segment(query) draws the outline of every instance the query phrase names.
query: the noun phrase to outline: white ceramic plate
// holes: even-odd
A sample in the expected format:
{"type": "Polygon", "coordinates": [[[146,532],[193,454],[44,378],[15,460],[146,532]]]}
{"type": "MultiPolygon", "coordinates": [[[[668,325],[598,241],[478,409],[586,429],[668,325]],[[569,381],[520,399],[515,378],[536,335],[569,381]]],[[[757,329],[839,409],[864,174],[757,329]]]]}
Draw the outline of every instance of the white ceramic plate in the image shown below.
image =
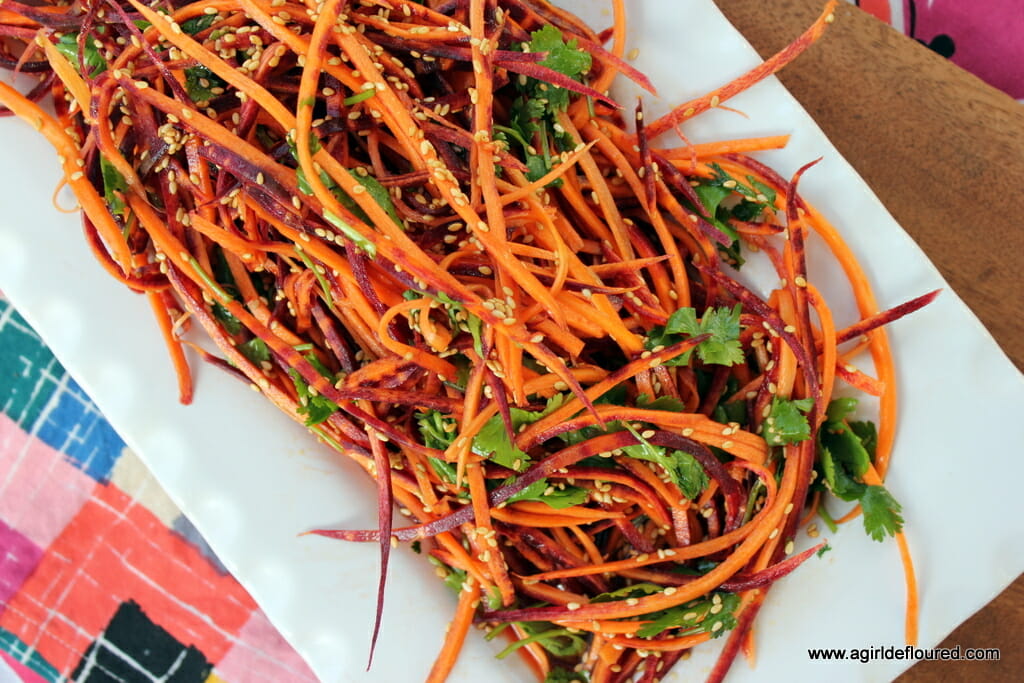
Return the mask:
{"type": "MultiPolygon", "coordinates": [[[[195,405],[179,407],[172,372],[144,299],[124,291],[99,269],[83,244],[78,218],[55,213],[49,199],[59,175],[54,152],[27,124],[0,119],[0,286],[43,336],[274,622],[324,681],[416,681],[426,676],[455,603],[424,560],[400,551],[392,564],[382,633],[373,672],[364,673],[375,597],[376,549],[296,535],[303,530],[328,524],[363,529],[375,526],[373,486],[355,468],[338,459],[246,387],[199,363],[195,405]]],[[[686,125],[686,134],[695,141],[791,132],[789,148],[761,156],[785,176],[809,160],[824,157],[800,187],[836,224],[866,267],[883,308],[939,287],[947,288],[935,303],[890,330],[899,370],[902,417],[888,487],[903,505],[921,588],[921,645],[932,647],[1024,570],[1024,498],[1017,489],[1024,477],[1021,377],[978,322],[793,98],[773,78],[729,102],[750,118],[718,110],[686,125]]],[[[759,655],[756,670],[738,662],[729,680],[881,680],[895,677],[909,662],[827,663],[810,661],[805,650],[812,647],[862,648],[903,643],[904,591],[895,543],[872,543],[855,523],[829,539],[834,551],[810,562],[774,589],[758,620],[759,655]]],[[[630,0],[630,47],[640,48],[635,64],[651,76],[663,98],[646,102],[651,115],[732,79],[757,63],[758,57],[709,0],[630,0]]],[[[451,680],[524,681],[530,676],[514,659],[494,661],[494,648],[473,637],[451,680]]],[[[832,296],[839,324],[852,322],[853,308],[832,267],[811,263],[812,278],[832,296]]],[[[715,643],[675,669],[672,681],[704,678],[717,649],[715,643]]],[[[563,0],[598,28],[610,23],[609,0],[563,0]]],[[[630,103],[633,90],[616,93],[630,103]]]]}

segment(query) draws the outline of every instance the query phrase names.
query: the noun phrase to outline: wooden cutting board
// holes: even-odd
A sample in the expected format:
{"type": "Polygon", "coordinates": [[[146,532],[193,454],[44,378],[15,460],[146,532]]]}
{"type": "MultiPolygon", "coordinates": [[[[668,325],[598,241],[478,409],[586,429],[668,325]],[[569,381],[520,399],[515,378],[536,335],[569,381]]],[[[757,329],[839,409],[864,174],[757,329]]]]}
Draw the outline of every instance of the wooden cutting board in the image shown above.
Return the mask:
{"type": "MultiPolygon", "coordinates": [[[[914,238],[952,286],[977,315],[1018,368],[1024,367],[1024,270],[1024,223],[1018,191],[1024,186],[1024,106],[851,5],[842,2],[835,23],[823,39],[778,76],[870,186],[903,228],[914,238]]],[[[1000,662],[922,662],[898,679],[901,683],[933,681],[1019,681],[1024,665],[1020,636],[1024,631],[1024,580],[1022,576],[996,599],[951,634],[941,647],[1000,647],[1003,654],[1000,662]]],[[[803,31],[821,11],[825,0],[715,0],[727,17],[765,58],[777,51],[803,31]]]]}

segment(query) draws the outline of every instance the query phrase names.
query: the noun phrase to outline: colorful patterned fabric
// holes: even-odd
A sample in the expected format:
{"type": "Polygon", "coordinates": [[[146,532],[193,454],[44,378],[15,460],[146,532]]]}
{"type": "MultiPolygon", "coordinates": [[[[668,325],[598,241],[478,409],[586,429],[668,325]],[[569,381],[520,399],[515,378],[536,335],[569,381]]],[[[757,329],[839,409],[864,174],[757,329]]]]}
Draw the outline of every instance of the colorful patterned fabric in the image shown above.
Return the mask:
{"type": "MultiPolygon", "coordinates": [[[[0,683],[19,680],[31,683],[71,680],[86,683],[106,681],[195,683],[223,681],[227,683],[315,681],[315,676],[266,619],[243,588],[227,573],[200,536],[19,314],[0,296],[0,683]]],[[[1024,99],[1024,41],[1024,4],[1000,0],[859,0],[857,4],[1015,97],[1024,99]]]]}
{"type": "Polygon", "coordinates": [[[1020,37],[1024,31],[1024,3],[1017,0],[869,0],[852,0],[863,9],[897,28],[994,87],[1004,91],[1016,99],[1024,101],[1024,42],[1020,37]]]}
{"type": "Polygon", "coordinates": [[[0,300],[0,623],[0,680],[104,682],[111,681],[172,681],[176,683],[316,681],[311,671],[276,631],[243,588],[230,576],[193,528],[25,321],[6,301],[0,300]]]}

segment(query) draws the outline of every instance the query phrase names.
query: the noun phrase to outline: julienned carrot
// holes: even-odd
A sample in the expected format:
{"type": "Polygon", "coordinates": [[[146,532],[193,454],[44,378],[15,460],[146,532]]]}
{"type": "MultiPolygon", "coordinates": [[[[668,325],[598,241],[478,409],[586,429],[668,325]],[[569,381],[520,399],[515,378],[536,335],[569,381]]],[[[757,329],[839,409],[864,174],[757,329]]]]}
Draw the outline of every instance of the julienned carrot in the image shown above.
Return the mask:
{"type": "Polygon", "coordinates": [[[454,619],[450,625],[446,634],[444,644],[434,665],[426,679],[427,683],[439,683],[446,680],[454,667],[466,636],[473,622],[473,617],[480,598],[479,588],[471,582],[466,582],[460,593],[459,600],[454,619]]]}
{"type": "MultiPolygon", "coordinates": [[[[377,479],[380,524],[376,530],[316,530],[321,536],[381,543],[381,600],[391,544],[416,540],[463,591],[430,681],[450,674],[472,621],[502,627],[540,678],[577,668],[598,681],[649,680],[722,628],[712,602],[735,590],[737,627],[712,677],[721,678],[740,647],[752,648],[754,618],[772,581],[797,567],[810,553],[786,557],[802,511],[817,508],[822,492],[810,494],[817,440],[837,379],[882,397],[878,452],[864,484],[881,485],[893,443],[895,412],[894,368],[882,326],[930,302],[935,292],[880,312],[862,269],[835,229],[797,193],[797,179],[788,182],[746,153],[782,147],[788,136],[705,142],[671,150],[652,145],[654,137],[741,91],[804,51],[831,21],[834,2],[797,42],[750,73],[652,123],[636,107],[634,133],[604,93],[618,73],[653,91],[648,80],[625,63],[625,2],[615,0],[610,45],[566,11],[531,0],[422,4],[408,0],[358,5],[330,0],[314,8],[268,0],[200,0],[163,14],[133,0],[111,7],[102,31],[65,5],[0,12],[3,63],[48,58],[57,117],[0,83],[0,102],[43,132],[59,151],[67,181],[83,209],[86,238],[107,272],[150,297],[187,401],[192,389],[179,334],[194,321],[224,356],[197,349],[199,357],[239,377],[377,479]],[[805,232],[820,233],[850,282],[862,319],[838,322],[806,274],[805,232]],[[748,257],[745,245],[764,251],[783,284],[766,302],[721,265],[748,257]],[[652,614],[676,609],[702,616],[647,638],[636,635],[652,614]],[[48,28],[56,19],[64,32],[77,29],[89,72],[61,52],[48,28]],[[864,336],[878,379],[857,370],[837,345],[864,336]],[[392,525],[392,498],[411,525],[392,525]]],[[[908,640],[916,638],[917,589],[905,538],[896,533],[908,583],[908,640]]]]}

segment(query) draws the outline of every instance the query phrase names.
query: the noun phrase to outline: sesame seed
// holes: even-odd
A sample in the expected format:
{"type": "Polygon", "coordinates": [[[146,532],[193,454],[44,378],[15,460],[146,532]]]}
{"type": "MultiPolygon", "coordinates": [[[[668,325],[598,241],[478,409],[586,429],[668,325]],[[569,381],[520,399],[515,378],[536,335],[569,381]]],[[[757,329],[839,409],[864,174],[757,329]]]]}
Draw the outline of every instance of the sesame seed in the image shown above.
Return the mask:
{"type": "Polygon", "coordinates": [[[675,594],[677,592],[677,588],[671,586],[664,589],[663,594],[667,596],[671,596],[675,594]]]}
{"type": "Polygon", "coordinates": [[[580,603],[574,602],[569,602],[566,606],[568,610],[573,611],[580,609],[582,605],[580,603]]]}

